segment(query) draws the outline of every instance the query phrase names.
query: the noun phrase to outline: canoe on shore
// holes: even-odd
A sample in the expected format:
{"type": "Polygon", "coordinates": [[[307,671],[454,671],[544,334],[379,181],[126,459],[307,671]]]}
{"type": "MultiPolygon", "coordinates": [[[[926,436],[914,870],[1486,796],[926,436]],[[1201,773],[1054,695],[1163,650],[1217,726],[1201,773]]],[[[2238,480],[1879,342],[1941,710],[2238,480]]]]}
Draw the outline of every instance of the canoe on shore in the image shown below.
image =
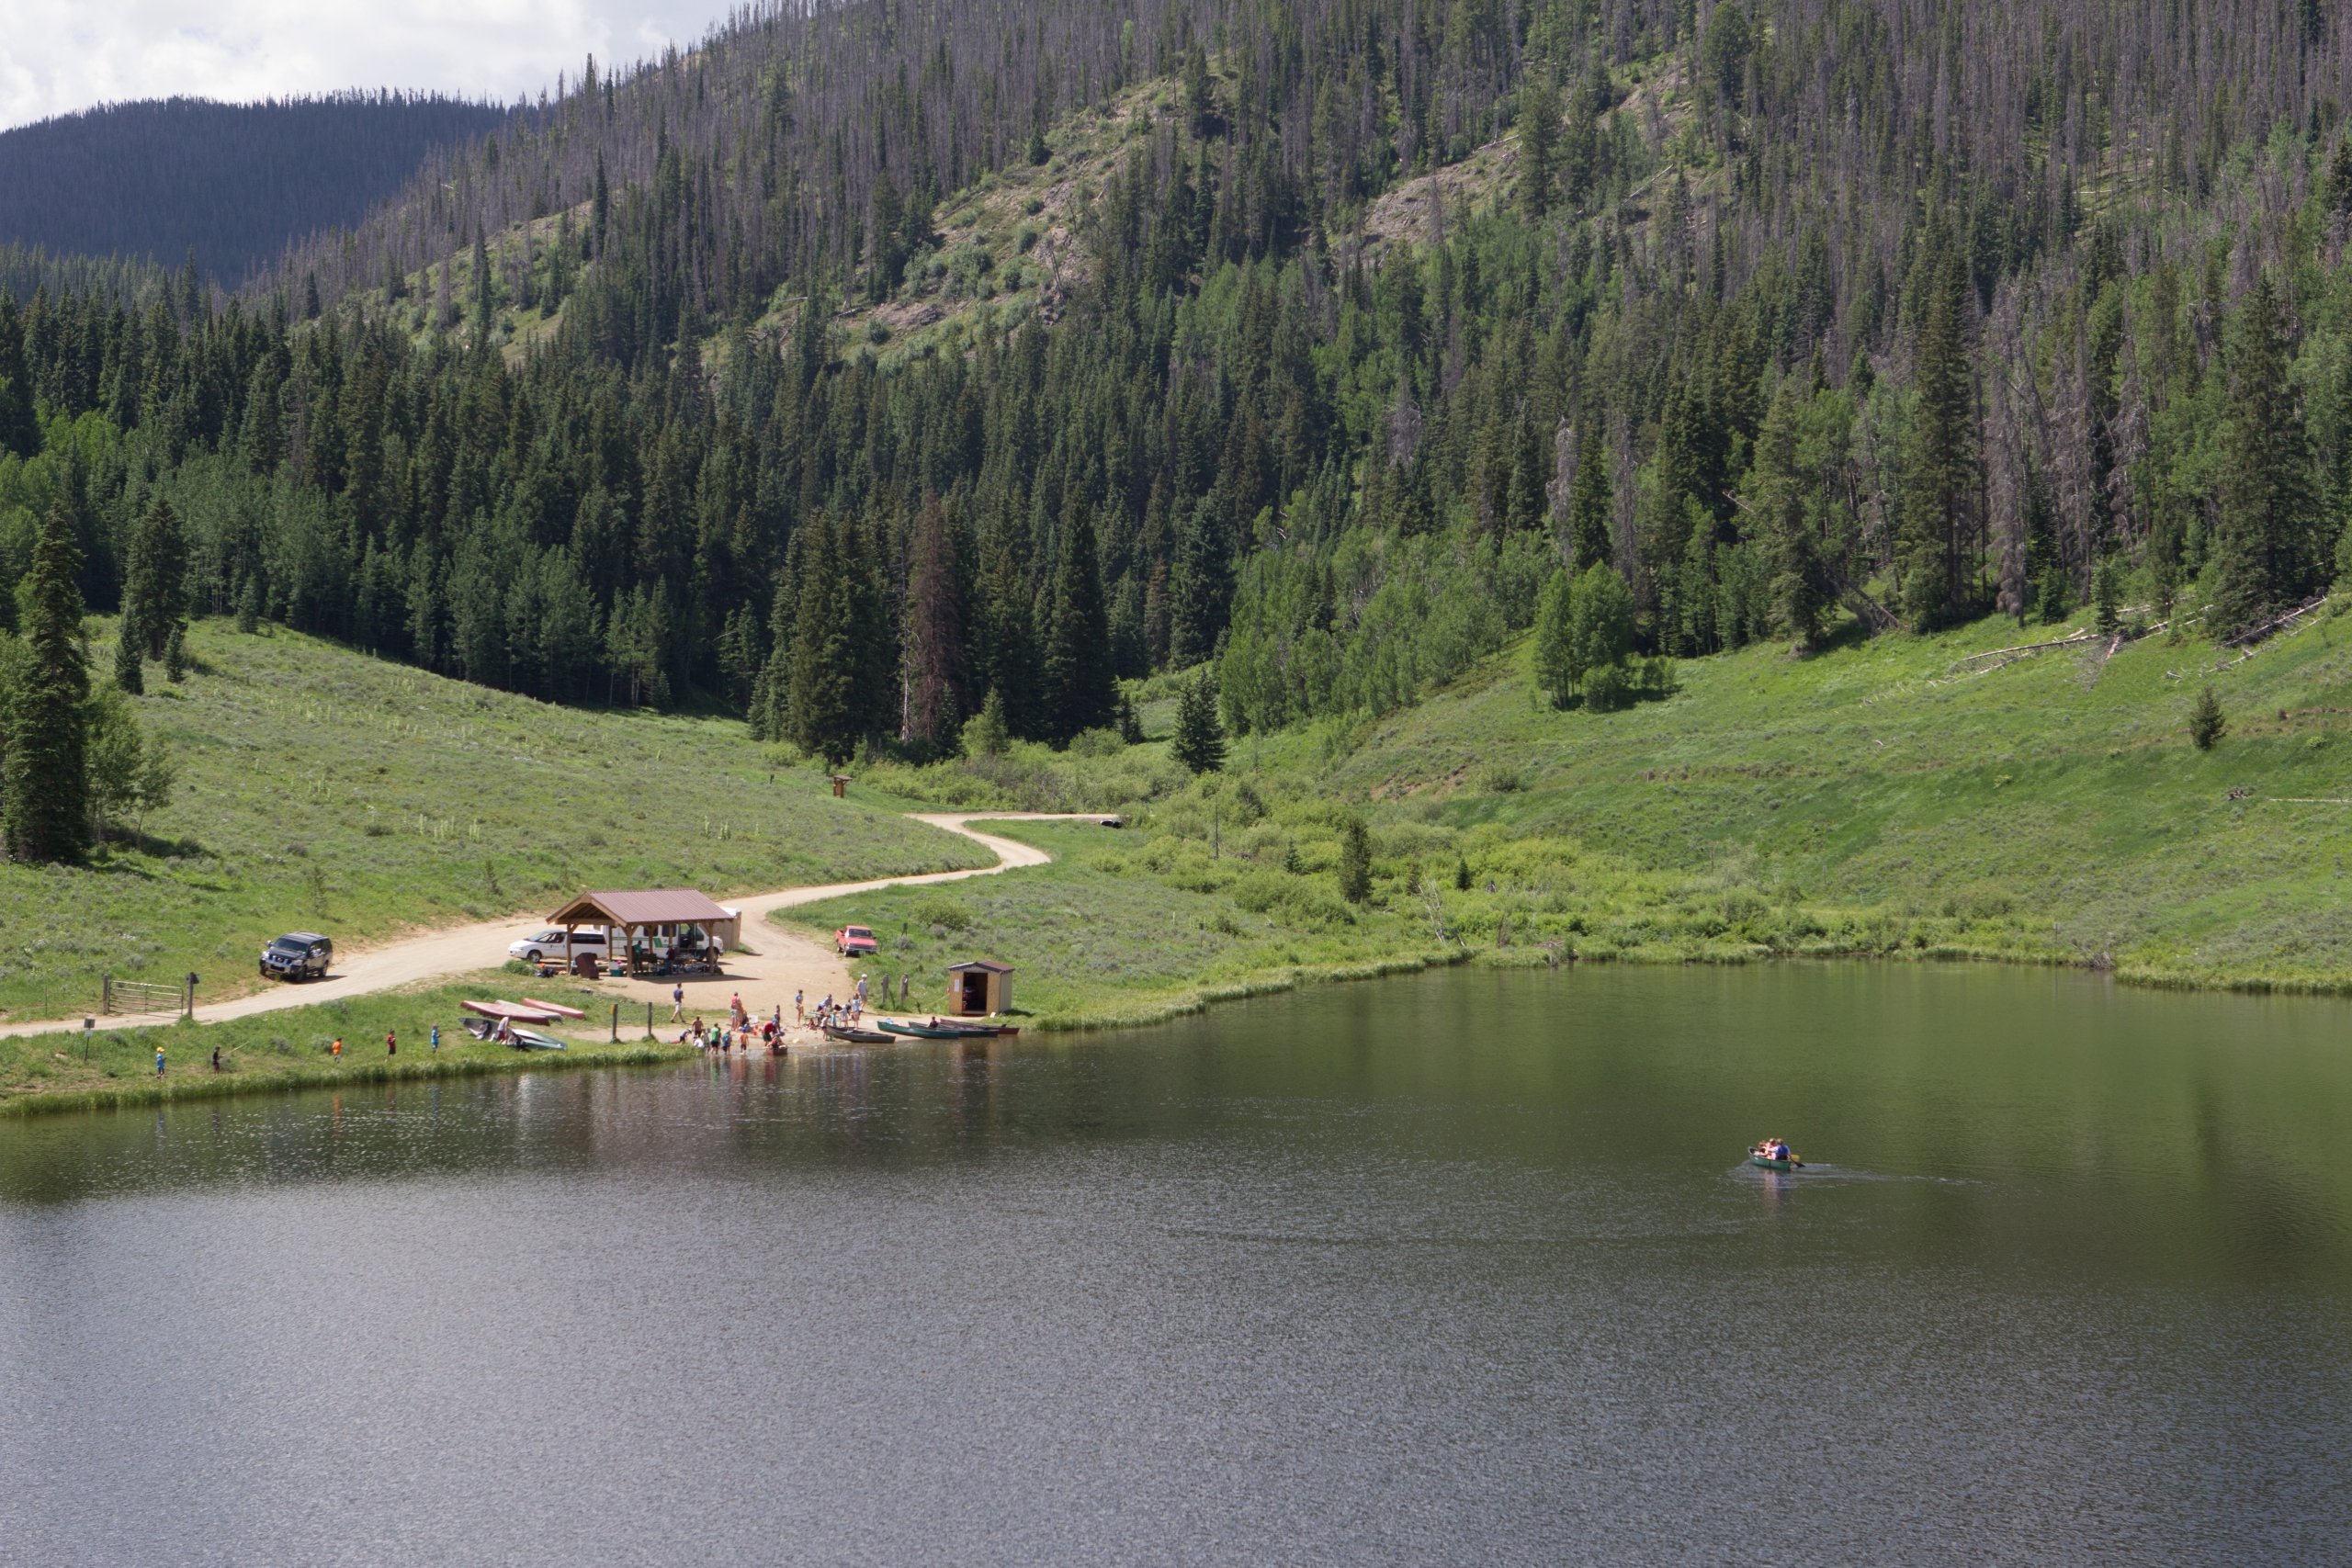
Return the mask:
{"type": "Polygon", "coordinates": [[[897,1037],[889,1033],[855,1028],[828,1025],[821,1031],[826,1037],[838,1043],[864,1044],[894,1043],[897,1037]]]}
{"type": "Polygon", "coordinates": [[[524,998],[523,1006],[541,1010],[549,1014],[577,1021],[585,1019],[586,1015],[584,1010],[560,1004],[527,998],[524,998]]]}
{"type": "Polygon", "coordinates": [[[513,1029],[512,1032],[514,1045],[517,1049],[542,1051],[562,1051],[567,1049],[566,1043],[559,1039],[526,1029],[513,1029]]]}
{"type": "Polygon", "coordinates": [[[492,1020],[503,1020],[512,1023],[553,1023],[560,1014],[542,1007],[502,1001],[481,1001],[468,999],[458,1002],[461,1009],[492,1020]]]}

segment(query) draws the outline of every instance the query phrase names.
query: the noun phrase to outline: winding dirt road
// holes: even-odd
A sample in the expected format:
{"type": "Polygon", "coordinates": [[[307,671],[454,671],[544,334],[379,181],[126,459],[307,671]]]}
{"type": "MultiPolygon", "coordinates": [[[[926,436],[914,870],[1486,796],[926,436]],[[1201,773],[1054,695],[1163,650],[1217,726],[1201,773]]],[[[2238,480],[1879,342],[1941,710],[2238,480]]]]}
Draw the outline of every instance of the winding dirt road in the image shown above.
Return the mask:
{"type": "MultiPolygon", "coordinates": [[[[1000,859],[991,866],[796,887],[725,900],[743,912],[742,939],[751,951],[729,953],[725,976],[687,982],[690,1009],[716,1015],[735,989],[759,1012],[781,1000],[788,1013],[791,989],[806,990],[812,1005],[828,993],[845,997],[854,979],[831,948],[768,924],[765,917],[776,909],[895,886],[957,881],[1047,863],[1053,857],[1033,846],[972,829],[972,821],[1102,820],[1102,813],[957,812],[909,814],[913,819],[969,838],[994,852],[1000,859]]],[[[195,1009],[198,1022],[221,1021],[453,978],[494,968],[504,961],[506,945],[543,918],[526,911],[497,919],[437,930],[338,955],[334,970],[326,980],[282,986],[195,1009]]],[[[602,982],[597,994],[632,1002],[667,1000],[672,980],[602,982]]],[[[80,1030],[80,1019],[0,1024],[0,1037],[80,1030]]],[[[103,1021],[109,1030],[136,1026],[128,1020],[103,1021]]]]}

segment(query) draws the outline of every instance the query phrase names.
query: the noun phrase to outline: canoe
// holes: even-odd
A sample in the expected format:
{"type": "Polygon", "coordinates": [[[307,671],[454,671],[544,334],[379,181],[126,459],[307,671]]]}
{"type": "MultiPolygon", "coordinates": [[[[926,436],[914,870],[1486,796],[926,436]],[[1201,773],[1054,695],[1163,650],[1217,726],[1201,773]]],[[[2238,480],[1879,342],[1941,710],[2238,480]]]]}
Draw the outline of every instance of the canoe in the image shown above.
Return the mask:
{"type": "Polygon", "coordinates": [[[866,1044],[893,1043],[896,1037],[891,1034],[873,1031],[838,1026],[826,1026],[822,1032],[827,1037],[839,1043],[866,1044]]]}
{"type": "Polygon", "coordinates": [[[587,1016],[582,1010],[560,1004],[526,998],[522,1000],[525,1006],[541,1010],[551,1015],[575,1020],[582,1020],[587,1016]]]}
{"type": "Polygon", "coordinates": [[[565,1042],[526,1029],[512,1030],[515,1049],[548,1051],[562,1051],[568,1049],[565,1042]]]}
{"type": "Polygon", "coordinates": [[[901,1023],[887,1020],[878,1021],[881,1029],[895,1036],[908,1036],[930,1039],[962,1039],[973,1037],[975,1032],[951,1028],[901,1023]]]}
{"type": "Polygon", "coordinates": [[[479,1001],[468,999],[458,1003],[462,1010],[488,1018],[519,1023],[552,1023],[559,1015],[542,1008],[518,1005],[503,1001],[479,1001]]]}
{"type": "Polygon", "coordinates": [[[1803,1168],[1803,1162],[1792,1158],[1772,1159],[1751,1148],[1748,1156],[1751,1165],[1763,1168],[1784,1172],[1803,1168]]]}

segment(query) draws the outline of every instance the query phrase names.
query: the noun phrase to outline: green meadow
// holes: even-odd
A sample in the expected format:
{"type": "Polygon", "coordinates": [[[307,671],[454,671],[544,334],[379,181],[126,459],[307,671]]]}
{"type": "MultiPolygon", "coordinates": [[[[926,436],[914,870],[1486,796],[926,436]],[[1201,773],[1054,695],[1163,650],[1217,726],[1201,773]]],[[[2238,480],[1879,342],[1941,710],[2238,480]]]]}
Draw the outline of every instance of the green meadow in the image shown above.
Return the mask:
{"type": "MultiPolygon", "coordinates": [[[[1008,755],[871,775],[894,791],[966,804],[1124,809],[1128,829],[1006,828],[1064,856],[1055,866],[984,885],[891,893],[787,912],[813,931],[862,916],[884,931],[884,967],[905,964],[933,987],[944,961],[978,954],[1018,964],[1015,1003],[1047,1026],[1131,1021],[1310,976],[1423,962],[1735,962],[1771,956],[1979,957],[2099,967],[2141,983],[2334,991],[2351,987],[2352,623],[2324,613],[2245,659],[2198,638],[2086,642],[2015,657],[1978,657],[2080,630],[1990,621],[1939,636],[1852,639],[1809,657],[1771,646],[1682,664],[1672,698],[1611,714],[1554,711],[1536,693],[1524,641],[1424,703],[1395,714],[1231,739],[1226,773],[1191,780],[1166,760],[1164,744],[1091,755],[1016,745],[1008,755]],[[1357,906],[1337,897],[1338,824],[1355,814],[1370,824],[1374,859],[1371,897],[1357,906]],[[2209,752],[2187,739],[2189,705],[2210,681],[2228,715],[2229,733],[2209,752]]],[[[1164,698],[1144,706],[1155,732],[1170,722],[1164,698]]]]}
{"type": "MultiPolygon", "coordinates": [[[[241,635],[226,621],[204,621],[190,629],[197,671],[176,688],[155,673],[136,704],[141,725],[166,746],[179,776],[171,802],[139,823],[136,841],[109,843],[85,869],[0,864],[0,1018],[68,1017],[96,1006],[101,974],[168,983],[193,970],[207,998],[253,988],[257,949],[287,929],[320,929],[345,948],[407,931],[517,912],[527,922],[580,887],[687,885],[718,896],[821,881],[986,863],[989,856],[967,840],[903,819],[903,802],[833,799],[822,776],[775,765],[732,719],[564,708],[442,678],[296,634],[241,635]]],[[[94,646],[104,649],[111,629],[93,621],[94,646]]]]}

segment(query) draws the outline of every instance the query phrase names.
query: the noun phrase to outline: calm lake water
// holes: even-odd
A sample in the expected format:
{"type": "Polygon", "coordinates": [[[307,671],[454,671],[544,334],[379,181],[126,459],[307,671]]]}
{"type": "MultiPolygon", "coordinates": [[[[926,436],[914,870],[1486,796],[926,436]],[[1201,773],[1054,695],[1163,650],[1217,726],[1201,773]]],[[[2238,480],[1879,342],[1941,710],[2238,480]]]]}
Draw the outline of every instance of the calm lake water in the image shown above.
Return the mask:
{"type": "Polygon", "coordinates": [[[2128,992],[2081,976],[1962,967],[1780,967],[1452,975],[1310,990],[1138,1033],[319,1094],[0,1124],[0,1552],[6,1563],[1392,1562],[2352,1562],[2352,1006],[2128,992]],[[1780,1179],[1740,1163],[1747,1140],[1781,1133],[1821,1169],[1780,1179]]]}

